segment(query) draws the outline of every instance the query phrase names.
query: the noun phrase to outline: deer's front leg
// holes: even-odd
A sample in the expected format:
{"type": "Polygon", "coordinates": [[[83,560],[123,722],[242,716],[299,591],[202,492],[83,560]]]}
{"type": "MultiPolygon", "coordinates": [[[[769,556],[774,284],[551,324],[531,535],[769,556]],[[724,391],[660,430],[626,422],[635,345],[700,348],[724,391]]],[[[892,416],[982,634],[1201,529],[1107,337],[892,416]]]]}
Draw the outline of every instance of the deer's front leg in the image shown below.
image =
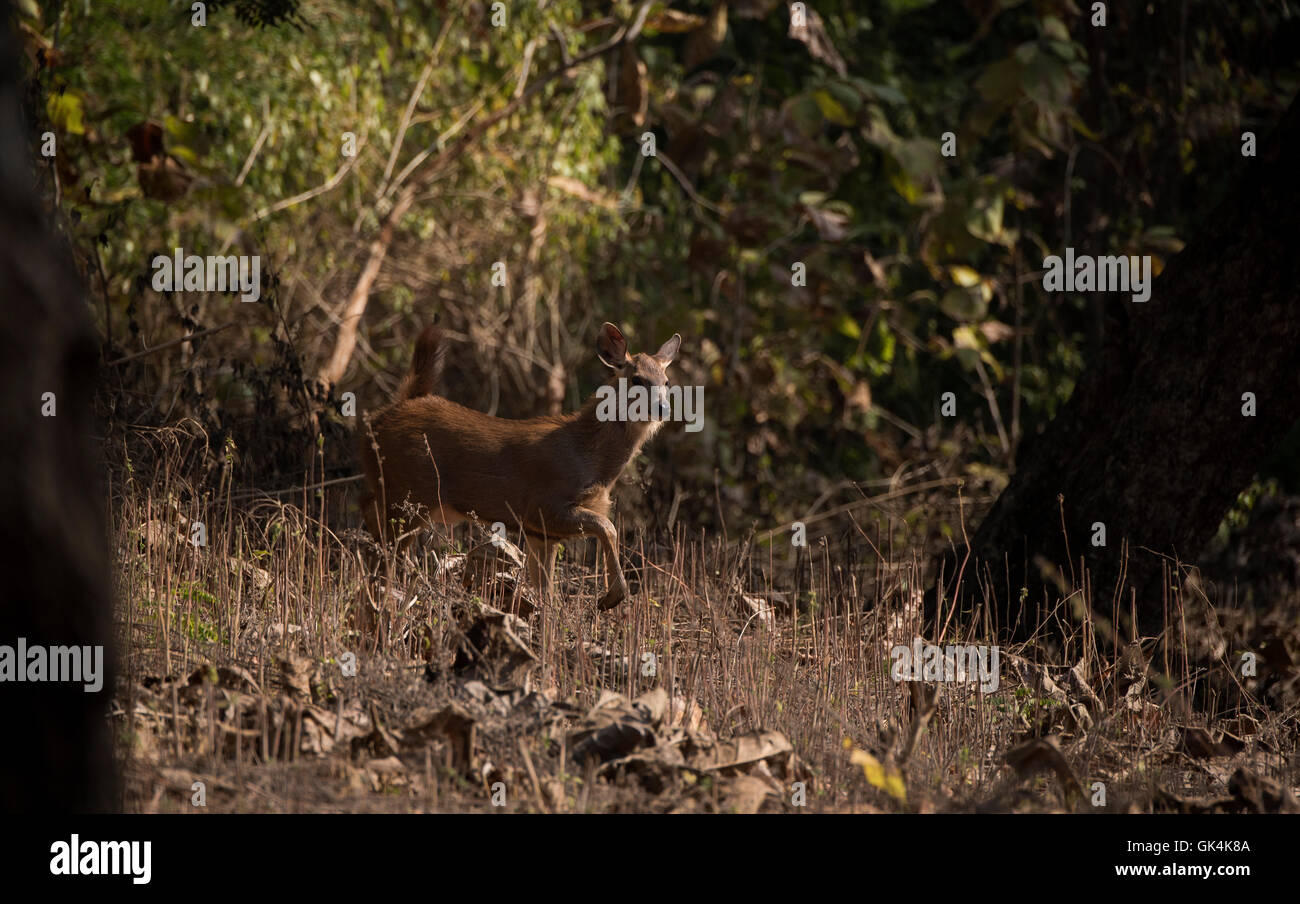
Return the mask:
{"type": "Polygon", "coordinates": [[[593,512],[592,517],[597,520],[600,541],[604,549],[606,565],[609,572],[609,586],[605,594],[598,602],[598,609],[607,610],[616,607],[629,596],[629,589],[619,559],[617,534],[611,522],[607,518],[593,512]]]}
{"type": "Polygon", "coordinates": [[[616,530],[608,518],[594,511],[579,508],[572,511],[570,516],[572,525],[582,532],[597,537],[601,544],[609,576],[609,586],[606,592],[597,603],[599,609],[604,610],[611,609],[625,600],[629,594],[628,586],[620,564],[617,545],[618,541],[616,530]]]}

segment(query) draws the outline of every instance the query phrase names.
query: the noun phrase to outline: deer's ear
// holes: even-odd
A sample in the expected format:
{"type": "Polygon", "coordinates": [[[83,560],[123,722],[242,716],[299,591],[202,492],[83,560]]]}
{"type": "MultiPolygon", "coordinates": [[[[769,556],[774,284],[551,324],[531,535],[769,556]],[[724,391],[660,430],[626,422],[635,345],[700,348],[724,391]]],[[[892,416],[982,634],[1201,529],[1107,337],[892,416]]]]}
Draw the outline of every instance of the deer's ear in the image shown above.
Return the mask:
{"type": "Polygon", "coordinates": [[[655,354],[654,357],[664,366],[669,365],[676,356],[679,350],[681,342],[681,338],[680,334],[674,334],[670,339],[665,342],[655,354]]]}
{"type": "Polygon", "coordinates": [[[614,324],[606,322],[602,327],[598,336],[597,349],[600,359],[609,367],[617,369],[623,367],[627,362],[627,343],[621,331],[614,324]]]}

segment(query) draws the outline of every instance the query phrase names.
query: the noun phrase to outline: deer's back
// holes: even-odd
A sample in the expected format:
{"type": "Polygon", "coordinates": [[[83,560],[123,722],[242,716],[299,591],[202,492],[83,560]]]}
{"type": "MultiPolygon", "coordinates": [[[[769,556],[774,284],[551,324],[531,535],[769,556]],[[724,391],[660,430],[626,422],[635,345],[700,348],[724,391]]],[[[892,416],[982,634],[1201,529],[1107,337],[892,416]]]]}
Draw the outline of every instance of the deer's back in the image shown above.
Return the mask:
{"type": "MultiPolygon", "coordinates": [[[[573,416],[543,417],[516,420],[490,416],[434,395],[394,403],[372,417],[371,428],[382,458],[383,490],[389,506],[399,505],[407,497],[432,509],[440,503],[465,515],[473,512],[483,520],[516,523],[522,518],[531,526],[540,526],[546,511],[575,501],[593,481],[574,445],[573,416]]],[[[364,429],[360,438],[362,457],[371,491],[377,493],[379,469],[368,435],[364,429]]]]}

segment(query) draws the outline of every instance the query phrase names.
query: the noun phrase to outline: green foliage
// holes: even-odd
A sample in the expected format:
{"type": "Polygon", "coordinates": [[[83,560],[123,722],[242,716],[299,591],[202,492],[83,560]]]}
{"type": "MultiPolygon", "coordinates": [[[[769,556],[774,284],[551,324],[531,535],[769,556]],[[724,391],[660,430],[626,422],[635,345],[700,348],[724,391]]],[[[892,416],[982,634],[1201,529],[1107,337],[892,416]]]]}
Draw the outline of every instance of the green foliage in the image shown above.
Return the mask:
{"type": "MultiPolygon", "coordinates": [[[[705,385],[707,431],[657,444],[647,455],[687,490],[681,514],[702,525],[717,518],[717,498],[762,521],[795,518],[844,479],[874,481],[946,447],[960,459],[958,473],[993,480],[1011,464],[1017,442],[1055,415],[1096,343],[1126,317],[1123,300],[1045,295],[1035,271],[1067,244],[1096,253],[1152,253],[1158,269],[1191,230],[1238,154],[1241,130],[1264,132],[1297,87],[1296,62],[1266,51],[1267,38],[1295,3],[1233,2],[1148,10],[1112,5],[1104,32],[1069,0],[942,8],[924,0],[816,3],[815,41],[792,38],[785,3],[745,3],[720,16],[716,3],[690,0],[673,7],[698,18],[676,27],[657,8],[637,44],[553,81],[445,169],[399,222],[365,314],[361,345],[342,387],[378,404],[407,360],[414,331],[437,314],[457,337],[446,376],[457,401],[502,415],[533,415],[553,401],[547,382],[560,373],[564,407],[573,407],[604,373],[589,351],[595,328],[605,318],[625,323],[636,345],[652,347],[676,330],[687,337],[676,380],[705,385]],[[646,122],[630,125],[639,65],[645,66],[646,122]],[[955,392],[962,417],[939,418],[938,397],[955,392]],[[659,157],[641,156],[642,133],[655,135],[659,157]],[[492,281],[496,263],[506,265],[507,286],[492,281]]],[[[123,412],[138,423],[197,416],[216,440],[237,434],[243,465],[280,473],[298,466],[243,438],[249,423],[294,423],[339,474],[352,471],[349,427],[302,387],[330,353],[342,310],[407,173],[418,171],[513,98],[526,59],[529,85],[561,65],[558,32],[570,58],[610,37],[604,4],[510,2],[505,28],[493,28],[488,4],[414,0],[213,5],[205,28],[193,27],[188,6],[157,0],[28,6],[26,24],[58,49],[58,60],[34,71],[44,101],[37,116],[58,135],[60,191],[113,357],[231,321],[236,327],[176,354],[144,358],[121,377],[148,402],[123,412]],[[165,296],[148,289],[149,259],[179,246],[197,253],[261,254],[269,278],[265,305],[243,305],[228,295],[165,296]],[[149,198],[127,132],[145,120],[161,125],[167,154],[193,179],[182,199],[149,198]],[[181,395],[161,404],[155,387],[175,385],[181,395]],[[342,156],[346,134],[356,136],[357,158],[342,156]]],[[[667,510],[673,482],[652,481],[651,507],[667,510]]]]}
{"type": "MultiPolygon", "coordinates": [[[[783,9],[759,18],[734,18],[714,60],[689,72],[681,64],[683,38],[665,37],[644,52],[657,93],[662,149],[713,208],[694,203],[664,167],[655,180],[642,173],[643,204],[658,214],[630,253],[618,258],[607,285],[640,280],[639,290],[685,319],[693,314],[718,344],[708,389],[741,405],[717,405],[719,440],[732,448],[701,464],[696,480],[709,483],[713,466],[747,498],[782,500],[773,517],[796,517],[840,475],[867,481],[926,451],[877,417],[882,409],[926,437],[941,393],[953,390],[978,439],[962,456],[1005,468],[1018,439],[1049,420],[1069,395],[1090,347],[1122,311],[1123,301],[1047,296],[1034,276],[1044,257],[1068,243],[1100,253],[1152,253],[1158,269],[1193,223],[1178,198],[1151,191],[1185,177],[1181,156],[1151,168],[1150,154],[1175,148],[1182,133],[1193,156],[1220,171],[1238,152],[1231,123],[1200,131],[1177,117],[1187,97],[1166,74],[1179,51],[1173,12],[1140,22],[1120,10],[1096,42],[1086,17],[1069,3],[1011,4],[983,23],[925,12],[926,3],[851,4],[817,3],[825,35],[848,64],[842,76],[790,38],[783,9]],[[1155,72],[1141,97],[1105,82],[1155,72]],[[791,286],[790,266],[798,260],[807,265],[807,286],[791,286]],[[754,485],[780,485],[781,494],[749,496],[754,485]],[[1010,448],[989,440],[996,428],[1010,431],[1010,448]],[[1098,41],[1106,45],[1105,71],[1095,71],[1098,41]],[[956,157],[940,155],[948,132],[956,143],[956,157]],[[1154,115],[1164,140],[1141,130],[1154,115]],[[862,408],[860,383],[869,385],[873,408],[862,408]]],[[[1231,16],[1199,11],[1188,20],[1201,51],[1183,67],[1225,99],[1234,93],[1227,74],[1259,49],[1231,41],[1289,13],[1260,4],[1241,4],[1231,16]]],[[[1274,119],[1289,99],[1296,71],[1294,61],[1251,79],[1274,119]]]]}

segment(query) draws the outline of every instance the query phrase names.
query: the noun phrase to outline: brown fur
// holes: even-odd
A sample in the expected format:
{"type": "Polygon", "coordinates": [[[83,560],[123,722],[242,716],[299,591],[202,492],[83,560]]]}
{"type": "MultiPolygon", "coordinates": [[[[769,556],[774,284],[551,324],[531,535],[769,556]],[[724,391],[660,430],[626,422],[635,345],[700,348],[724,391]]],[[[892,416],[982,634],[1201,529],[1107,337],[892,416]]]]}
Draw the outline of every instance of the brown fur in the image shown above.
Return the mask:
{"type": "MultiPolygon", "coordinates": [[[[380,540],[392,531],[387,520],[401,518],[402,504],[408,500],[420,507],[423,527],[454,524],[472,516],[489,523],[497,521],[524,528],[530,551],[529,575],[538,586],[549,586],[557,540],[592,535],[601,541],[610,577],[610,586],[599,605],[609,609],[627,597],[627,585],[619,563],[616,532],[608,518],[611,488],[630,460],[662,422],[598,421],[594,394],[577,413],[517,420],[492,417],[433,394],[442,335],[430,326],[420,336],[411,368],[394,402],[370,416],[359,439],[368,492],[362,504],[369,530],[380,540]]],[[[665,370],[681,343],[677,334],[655,354],[628,355],[624,336],[611,324],[603,325],[597,345],[601,359],[615,370],[611,385],[621,376],[653,386],[667,384],[665,370]]]]}
{"type": "Polygon", "coordinates": [[[442,333],[436,326],[430,325],[424,328],[417,340],[410,370],[402,382],[395,397],[395,402],[432,394],[441,374],[443,359],[442,333]]]}

